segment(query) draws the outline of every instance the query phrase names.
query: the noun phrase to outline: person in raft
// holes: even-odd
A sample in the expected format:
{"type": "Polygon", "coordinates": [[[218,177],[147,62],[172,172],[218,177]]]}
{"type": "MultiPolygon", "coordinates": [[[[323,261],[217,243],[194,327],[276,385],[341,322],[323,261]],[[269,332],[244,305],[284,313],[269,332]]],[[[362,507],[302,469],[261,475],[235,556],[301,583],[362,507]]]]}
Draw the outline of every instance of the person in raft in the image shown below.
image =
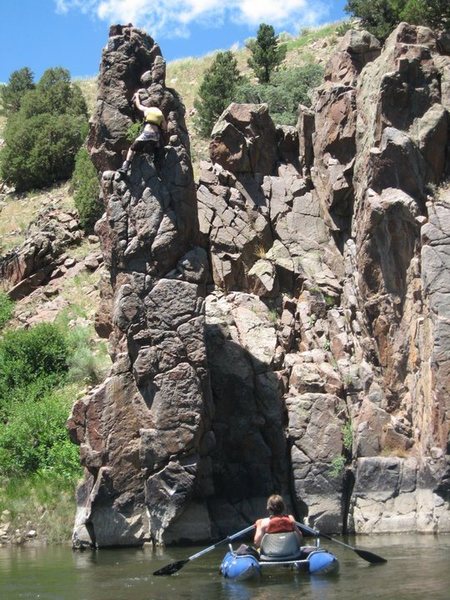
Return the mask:
{"type": "Polygon", "coordinates": [[[143,113],[144,117],[144,122],[142,131],[130,146],[125,160],[122,165],[118,170],[121,173],[126,174],[136,153],[143,153],[154,154],[155,162],[160,162],[161,158],[160,154],[163,146],[163,139],[162,132],[166,132],[167,126],[163,113],[158,107],[146,107],[141,103],[139,91],[133,95],[133,101],[137,109],[143,113]]]}
{"type": "Polygon", "coordinates": [[[266,533],[274,533],[295,532],[300,547],[302,539],[302,533],[296,524],[295,519],[292,515],[285,514],[286,511],[283,499],[280,495],[272,495],[268,498],[267,505],[267,509],[269,513],[269,517],[257,520],[254,541],[255,546],[259,547],[263,538],[266,533]]]}

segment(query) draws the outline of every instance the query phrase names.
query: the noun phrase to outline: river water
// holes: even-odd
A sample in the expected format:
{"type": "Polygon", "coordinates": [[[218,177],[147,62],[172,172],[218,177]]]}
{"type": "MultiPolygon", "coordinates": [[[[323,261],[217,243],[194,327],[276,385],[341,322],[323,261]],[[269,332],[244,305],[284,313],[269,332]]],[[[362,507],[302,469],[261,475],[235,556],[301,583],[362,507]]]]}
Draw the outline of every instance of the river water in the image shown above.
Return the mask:
{"type": "Polygon", "coordinates": [[[340,571],[338,575],[323,577],[288,572],[264,574],[260,580],[253,582],[234,583],[223,579],[217,571],[225,550],[219,548],[185,565],[176,575],[155,578],[151,573],[167,564],[193,555],[199,548],[177,548],[154,552],[150,549],[104,549],[97,551],[75,552],[66,546],[43,547],[0,548],[0,600],[167,600],[171,599],[194,600],[289,600],[293,599],[312,600],[359,600],[363,599],[396,600],[450,600],[450,535],[405,535],[377,536],[373,535],[347,539],[335,538],[382,556],[389,561],[385,564],[371,565],[358,557],[356,553],[331,542],[323,543],[339,557],[340,571]]]}

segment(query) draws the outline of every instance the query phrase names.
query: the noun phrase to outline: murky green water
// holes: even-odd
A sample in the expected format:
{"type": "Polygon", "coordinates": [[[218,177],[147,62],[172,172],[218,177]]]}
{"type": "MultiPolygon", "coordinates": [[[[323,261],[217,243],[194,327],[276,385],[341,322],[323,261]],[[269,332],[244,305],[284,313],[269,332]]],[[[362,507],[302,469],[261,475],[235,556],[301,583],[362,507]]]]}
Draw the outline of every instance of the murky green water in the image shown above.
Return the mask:
{"type": "Polygon", "coordinates": [[[218,568],[225,550],[218,549],[188,564],[175,575],[167,577],[153,577],[152,572],[168,563],[188,557],[199,549],[193,548],[176,548],[154,554],[151,550],[102,550],[95,552],[74,553],[68,547],[34,548],[0,548],[0,600],[34,599],[47,600],[166,600],[170,599],[223,600],[287,600],[298,598],[305,600],[365,599],[400,600],[450,600],[450,536],[393,535],[389,536],[364,536],[347,542],[376,553],[388,559],[385,565],[372,565],[362,560],[353,552],[330,542],[325,545],[339,557],[341,567],[339,575],[325,578],[287,572],[262,576],[260,581],[248,583],[232,583],[225,580],[218,574],[218,568]]]}

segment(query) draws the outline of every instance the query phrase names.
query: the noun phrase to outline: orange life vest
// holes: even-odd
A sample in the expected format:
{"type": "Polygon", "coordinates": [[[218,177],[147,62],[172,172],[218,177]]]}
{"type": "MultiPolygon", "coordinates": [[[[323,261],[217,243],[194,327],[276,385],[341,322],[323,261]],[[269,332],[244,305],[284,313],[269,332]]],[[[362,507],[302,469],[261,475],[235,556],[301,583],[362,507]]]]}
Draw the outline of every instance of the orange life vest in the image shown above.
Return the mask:
{"type": "Polygon", "coordinates": [[[266,528],[266,533],[282,533],[287,532],[294,531],[295,526],[293,521],[286,515],[280,516],[274,516],[270,517],[269,522],[266,528]]]}

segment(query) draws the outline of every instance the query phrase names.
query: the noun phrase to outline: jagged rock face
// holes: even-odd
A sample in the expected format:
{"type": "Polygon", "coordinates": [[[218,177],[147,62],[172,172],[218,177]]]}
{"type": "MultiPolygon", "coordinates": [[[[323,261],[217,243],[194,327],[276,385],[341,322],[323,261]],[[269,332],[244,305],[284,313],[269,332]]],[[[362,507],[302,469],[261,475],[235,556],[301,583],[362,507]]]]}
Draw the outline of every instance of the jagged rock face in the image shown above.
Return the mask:
{"type": "Polygon", "coordinates": [[[159,543],[186,536],[185,531],[171,533],[171,526],[192,504],[199,525],[193,539],[204,539],[210,536],[210,521],[204,502],[211,490],[204,491],[203,479],[209,480],[210,466],[204,448],[210,432],[211,406],[204,337],[204,286],[207,270],[207,258],[204,250],[195,246],[198,226],[195,192],[184,121],[184,108],[177,96],[164,86],[164,64],[157,46],[149,36],[131,26],[113,26],[102,60],[98,109],[91,126],[89,148],[95,164],[102,172],[102,191],[106,211],[97,228],[110,278],[102,283],[104,304],[97,320],[99,331],[109,335],[110,349],[114,362],[110,377],[98,388],[75,404],[68,424],[72,439],[79,444],[86,477],[78,492],[78,510],[74,533],[74,545],[94,544],[101,546],[141,544],[151,539],[159,543]],[[138,88],[143,104],[160,106],[168,123],[169,138],[162,167],[156,172],[151,155],[136,155],[127,178],[111,170],[122,161],[121,150],[126,148],[126,131],[132,116],[129,100],[138,88]]]}
{"type": "MultiPolygon", "coordinates": [[[[357,253],[357,267],[362,276],[358,286],[365,301],[370,332],[376,341],[378,358],[382,368],[387,405],[393,411],[409,412],[417,404],[428,406],[428,412],[436,401],[436,391],[420,390],[417,384],[428,369],[425,353],[431,352],[425,347],[432,342],[433,333],[424,344],[419,325],[431,299],[420,278],[426,277],[423,263],[421,269],[421,245],[420,228],[432,214],[425,205],[426,185],[445,179],[445,157],[449,141],[449,123],[447,109],[441,104],[440,73],[434,61],[437,56],[436,41],[431,31],[402,24],[390,37],[379,59],[366,67],[358,84],[357,157],[355,167],[355,196],[357,201],[353,226],[357,253]],[[408,347],[419,348],[412,356],[408,347]]],[[[418,431],[426,424],[413,421],[414,437],[418,444],[422,436],[418,431]]],[[[420,453],[429,451],[431,446],[420,444],[420,453]]]]}
{"type": "Polygon", "coordinates": [[[206,298],[206,335],[214,410],[212,425],[215,446],[210,452],[215,494],[209,503],[211,513],[220,532],[224,534],[238,523],[243,525],[263,512],[267,497],[275,488],[288,494],[289,472],[287,461],[287,446],[284,434],[286,418],[280,394],[280,382],[278,374],[272,368],[276,356],[277,340],[273,315],[267,306],[256,295],[235,292],[228,294],[216,292],[206,298]]]}
{"type": "MultiPolygon", "coordinates": [[[[445,459],[448,449],[448,379],[446,352],[446,263],[444,241],[448,235],[445,204],[426,204],[428,185],[442,182],[448,174],[449,121],[447,83],[450,64],[431,30],[401,24],[382,48],[369,33],[348,33],[330,64],[325,85],[318,90],[312,109],[299,108],[299,162],[287,161],[280,151],[263,168],[247,159],[254,140],[247,116],[253,116],[259,145],[273,145],[273,127],[267,126],[267,139],[258,124],[259,107],[231,105],[215,126],[211,148],[212,165],[203,164],[198,192],[200,229],[211,256],[213,281],[230,295],[221,300],[235,305],[250,291],[277,312],[275,350],[269,369],[280,381],[279,394],[287,416],[291,476],[295,485],[291,501],[298,511],[324,529],[337,530],[346,525],[359,531],[385,531],[389,521],[397,529],[448,530],[448,476],[445,459]],[[392,471],[389,460],[397,465],[396,484],[375,476],[368,487],[367,474],[383,468],[392,471]],[[400,458],[383,458],[378,455],[399,453],[400,458]],[[414,475],[404,480],[412,462],[414,475]],[[391,517],[398,511],[405,516],[396,520],[391,517]]],[[[213,379],[221,378],[216,365],[213,379]]]]}
{"type": "Polygon", "coordinates": [[[325,68],[324,79],[328,81],[336,82],[342,85],[355,86],[357,82],[358,77],[365,65],[376,59],[379,55],[381,51],[381,44],[373,35],[366,31],[348,30],[338,45],[336,51],[330,58],[325,68]]]}
{"type": "Polygon", "coordinates": [[[433,202],[428,187],[448,177],[450,60],[430,30],[401,24],[382,48],[368,33],[348,33],[331,62],[326,83],[317,91],[312,108],[300,107],[297,129],[275,127],[265,106],[231,104],[213,130],[210,162],[202,163],[196,201],[181,103],[164,85],[164,64],[151,38],[131,27],[114,27],[103,59],[100,103],[90,136],[92,156],[101,170],[106,214],[97,226],[111,278],[103,284],[104,305],[96,323],[109,337],[115,367],[104,385],[75,404],[70,423],[71,436],[80,445],[87,476],[79,490],[75,542],[105,545],[204,539],[229,533],[261,515],[268,493],[283,492],[291,509],[324,531],[449,531],[449,403],[447,246],[450,224],[445,195],[433,202]],[[128,101],[140,85],[145,102],[160,104],[172,131],[161,173],[156,173],[150,157],[138,156],[126,181],[110,170],[121,162],[116,154],[125,149],[125,131],[133,116],[128,101]],[[115,125],[108,124],[111,112],[117,116],[115,125]]]}
{"type": "Polygon", "coordinates": [[[46,283],[51,279],[59,276],[58,270],[66,258],[62,254],[68,246],[77,244],[83,239],[76,213],[49,208],[41,214],[37,221],[33,222],[27,230],[25,243],[0,258],[0,288],[8,292],[9,296],[15,300],[25,297],[38,287],[46,283]]]}
{"type": "MultiPolygon", "coordinates": [[[[335,303],[342,292],[341,280],[345,272],[342,258],[321,214],[320,205],[310,177],[301,174],[299,161],[286,160],[283,142],[274,147],[273,136],[274,126],[257,127],[263,106],[245,105],[240,111],[233,103],[224,113],[213,131],[211,155],[215,162],[202,164],[198,193],[200,230],[210,254],[214,283],[229,294],[207,297],[207,330],[215,334],[207,338],[213,400],[216,410],[213,426],[220,454],[212,454],[213,472],[221,472],[223,487],[215,487],[227,498],[235,498],[237,505],[220,504],[222,510],[233,513],[245,497],[252,500],[246,509],[253,517],[267,495],[282,490],[300,515],[310,515],[327,528],[335,529],[342,525],[341,507],[342,477],[329,477],[331,462],[342,447],[342,428],[346,420],[346,403],[335,394],[343,394],[341,376],[330,363],[329,344],[335,332],[336,354],[345,360],[343,349],[348,346],[342,314],[337,309],[327,315],[326,302],[335,303]],[[242,157],[255,142],[276,152],[271,168],[258,165],[242,169],[240,160],[232,163],[227,145],[231,139],[228,125],[232,122],[234,131],[246,131],[238,144],[233,137],[233,155],[242,157]],[[265,311],[270,310],[272,323],[261,324],[262,303],[258,296],[266,303],[265,311]],[[237,409],[241,426],[235,426],[230,411],[223,408],[230,405],[237,409]],[[322,429],[315,417],[329,423],[318,440],[315,435],[322,429]],[[229,429],[236,432],[226,444],[224,432],[229,429]],[[228,480],[234,484],[233,494],[226,486],[228,480]],[[295,494],[288,492],[293,477],[295,494]],[[248,122],[248,115],[253,115],[256,123],[248,122]],[[240,438],[245,430],[245,448],[240,438]],[[287,437],[279,434],[287,429],[287,437]],[[242,123],[235,121],[242,114],[242,123]]],[[[280,137],[289,135],[289,131],[282,131],[280,137]]]]}
{"type": "Polygon", "coordinates": [[[111,27],[107,46],[103,52],[101,68],[102,73],[99,79],[97,106],[91,125],[88,143],[91,150],[91,157],[99,172],[120,166],[122,158],[121,154],[128,149],[129,143],[126,137],[128,127],[143,116],[137,113],[131,101],[133,94],[140,88],[145,89],[149,105],[156,104],[169,118],[169,136],[173,133],[180,137],[185,148],[188,148],[188,138],[179,99],[165,87],[165,63],[159,47],[151,37],[134,27],[117,25],[111,27]]]}
{"type": "Polygon", "coordinates": [[[232,103],[219,120],[212,131],[212,140],[210,144],[210,150],[211,160],[219,164],[226,169],[236,173],[252,173],[271,174],[277,158],[277,138],[275,126],[269,115],[267,105],[238,104],[232,103]]]}
{"type": "MultiPolygon", "coordinates": [[[[345,286],[343,301],[357,319],[356,346],[361,343],[364,357],[371,366],[364,402],[358,410],[353,400],[349,407],[355,431],[354,452],[357,456],[374,457],[381,453],[399,453],[416,457],[414,483],[410,487],[397,484],[392,490],[389,482],[375,479],[368,488],[360,471],[366,463],[372,470],[391,468],[387,461],[393,459],[367,458],[367,463],[357,462],[355,466],[356,483],[351,502],[352,526],[361,531],[395,529],[448,530],[448,516],[442,499],[448,496],[448,477],[444,457],[448,450],[448,407],[446,390],[449,378],[441,352],[444,336],[442,328],[442,294],[429,281],[430,268],[442,283],[446,272],[442,241],[449,234],[441,204],[426,203],[427,185],[442,182],[448,174],[446,162],[450,137],[447,99],[440,84],[450,65],[448,57],[439,54],[436,38],[429,29],[401,24],[387,41],[379,57],[364,68],[354,89],[356,112],[341,116],[343,124],[356,119],[354,172],[350,186],[354,212],[346,228],[352,237],[344,244],[344,261],[354,269],[345,286]],[[398,512],[405,512],[404,520],[391,518],[398,512]],[[394,507],[390,499],[398,494],[394,507]],[[391,490],[385,498],[380,491],[391,490]]],[[[315,161],[318,171],[313,178],[315,182],[330,179],[318,156],[315,161]]],[[[349,164],[335,155],[343,172],[349,164]]]]}

